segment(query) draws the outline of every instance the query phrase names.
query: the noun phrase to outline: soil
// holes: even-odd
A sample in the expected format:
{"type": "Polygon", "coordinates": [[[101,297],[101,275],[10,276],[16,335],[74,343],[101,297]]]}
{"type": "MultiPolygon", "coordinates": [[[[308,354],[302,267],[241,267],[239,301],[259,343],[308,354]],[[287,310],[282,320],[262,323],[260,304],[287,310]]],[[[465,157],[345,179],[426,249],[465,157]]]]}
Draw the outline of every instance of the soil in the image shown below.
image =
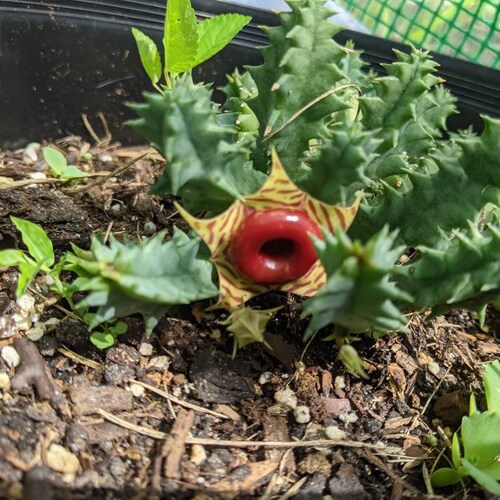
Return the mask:
{"type": "MultiPolygon", "coordinates": [[[[51,295],[42,276],[29,287],[27,303],[15,303],[16,270],[3,268],[0,275],[0,498],[54,499],[117,498],[358,498],[485,498],[484,491],[472,482],[434,492],[427,477],[434,467],[444,465],[450,436],[467,410],[468,394],[482,392],[481,377],[484,363],[500,357],[500,317],[491,314],[482,329],[474,316],[462,311],[428,321],[424,315],[409,316],[407,334],[361,339],[356,345],[370,377],[366,381],[349,373],[336,358],[334,344],[321,342],[321,332],[307,345],[300,340],[306,323],[299,314],[300,297],[272,293],[253,299],[253,306],[265,309],[282,305],[269,324],[268,341],[272,349],[255,344],[243,348],[232,358],[232,340],[220,323],[224,315],[206,311],[206,303],[183,308],[175,318],[164,318],[148,338],[140,317],[125,317],[128,329],[115,346],[104,351],[92,346],[86,326],[51,295]],[[20,359],[14,361],[5,346],[13,346],[20,359]]],[[[147,194],[164,165],[159,157],[149,148],[123,148],[107,139],[91,146],[79,137],[67,137],[56,143],[70,161],[93,175],[74,187],[51,178],[36,145],[29,151],[0,152],[0,248],[24,248],[8,216],[23,217],[41,225],[52,239],[57,255],[62,255],[72,243],[87,249],[91,235],[99,232],[134,238],[178,225],[185,228],[170,199],[147,194]]]]}

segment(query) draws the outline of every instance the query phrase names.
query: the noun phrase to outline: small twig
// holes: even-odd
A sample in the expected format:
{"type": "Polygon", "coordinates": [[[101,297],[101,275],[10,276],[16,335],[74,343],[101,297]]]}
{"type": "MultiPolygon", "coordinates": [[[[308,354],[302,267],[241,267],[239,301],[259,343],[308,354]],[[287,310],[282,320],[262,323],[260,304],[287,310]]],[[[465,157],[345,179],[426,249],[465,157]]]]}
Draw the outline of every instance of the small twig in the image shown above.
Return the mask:
{"type": "Polygon", "coordinates": [[[109,129],[107,122],[103,113],[102,112],[98,112],[98,116],[104,131],[105,135],[104,140],[103,138],[103,143],[107,143],[111,141],[112,136],[109,129]]]}
{"type": "Polygon", "coordinates": [[[70,179],[62,179],[47,178],[43,179],[28,179],[16,181],[9,183],[4,183],[0,182],[0,191],[6,191],[24,187],[34,184],[62,184],[67,183],[70,179]]]}
{"type": "Polygon", "coordinates": [[[365,448],[384,451],[388,448],[374,444],[346,440],[338,441],[326,439],[321,439],[306,441],[251,441],[221,440],[205,438],[199,438],[193,437],[186,440],[186,444],[199,444],[203,446],[218,446],[238,448],[247,448],[251,447],[262,448],[302,448],[306,447],[327,448],[333,447],[358,448],[365,448]]]}
{"type": "Polygon", "coordinates": [[[449,373],[451,369],[452,365],[450,365],[443,377],[439,381],[433,390],[433,391],[427,399],[424,405],[420,411],[416,414],[412,421],[406,433],[407,436],[414,429],[418,420],[426,411],[430,403],[439,389],[449,373]]]}
{"type": "MultiPolygon", "coordinates": [[[[347,440],[337,441],[325,439],[312,440],[308,441],[269,441],[221,440],[215,439],[190,437],[185,440],[185,443],[192,445],[196,444],[204,446],[226,447],[239,448],[294,448],[315,447],[320,448],[339,447],[369,449],[380,451],[387,451],[388,447],[375,444],[351,441],[347,440]]],[[[166,439],[170,434],[131,423],[100,409],[96,412],[107,420],[115,424],[144,435],[157,439],[166,439]]]]}
{"type": "Polygon", "coordinates": [[[268,141],[272,137],[280,132],[299,117],[302,114],[316,104],[322,100],[340,91],[344,90],[348,88],[354,88],[360,93],[361,93],[360,89],[356,85],[352,84],[341,85],[341,86],[332,88],[318,96],[314,99],[301,108],[296,112],[282,125],[275,130],[264,135],[262,142],[268,141]]]}
{"type": "Polygon", "coordinates": [[[181,479],[180,465],[185,451],[185,444],[194,422],[194,412],[183,409],[181,409],[168,437],[165,442],[162,448],[162,456],[165,457],[164,472],[164,476],[170,479],[181,479]]]}
{"type": "Polygon", "coordinates": [[[98,147],[109,144],[111,140],[112,136],[104,116],[102,112],[98,112],[98,117],[100,121],[103,128],[105,134],[104,138],[101,138],[97,135],[89,121],[87,115],[83,113],[81,116],[83,124],[96,143],[98,147]]]}
{"type": "Polygon", "coordinates": [[[101,177],[94,182],[81,186],[77,188],[66,190],[66,192],[70,194],[74,194],[81,193],[100,185],[107,181],[107,180],[120,174],[129,168],[133,165],[138,161],[147,156],[148,153],[146,152],[134,158],[130,161],[124,165],[119,166],[111,172],[106,175],[101,177]]]}
{"type": "Polygon", "coordinates": [[[223,419],[229,419],[229,416],[202,407],[179,399],[171,395],[167,392],[145,383],[137,380],[131,380],[131,383],[135,383],[142,386],[147,389],[181,406],[194,410],[198,412],[209,414],[218,418],[223,419]]]}
{"type": "Polygon", "coordinates": [[[315,330],[308,341],[307,342],[301,354],[299,361],[302,362],[305,355],[311,344],[317,335],[318,331],[319,330],[315,330]]]}
{"type": "Polygon", "coordinates": [[[100,144],[102,143],[100,138],[99,137],[95,132],[88,119],[87,115],[84,112],[81,116],[82,120],[83,123],[88,132],[94,140],[96,143],[100,144]]]}
{"type": "Polygon", "coordinates": [[[34,343],[23,337],[19,337],[14,340],[14,348],[18,351],[21,361],[16,371],[16,375],[12,378],[11,383],[13,389],[20,390],[26,387],[33,387],[41,399],[54,400],[56,395],[55,387],[47,372],[45,361],[38,351],[37,347],[34,343]]]}
{"type": "MultiPolygon", "coordinates": [[[[51,306],[66,314],[66,316],[70,317],[73,319],[83,323],[86,324],[84,320],[79,316],[72,311],[64,307],[57,303],[52,303],[54,304],[48,304],[51,306]]],[[[41,298],[46,300],[47,298],[46,296],[42,294],[32,287],[29,287],[29,291],[34,294],[41,298]]]]}
{"type": "Polygon", "coordinates": [[[97,412],[99,414],[106,420],[117,425],[127,429],[152,438],[157,439],[164,439],[168,438],[168,433],[163,432],[153,429],[137,425],[129,422],[105,411],[106,410],[98,409],[97,412]]]}
{"type": "Polygon", "coordinates": [[[97,362],[90,359],[84,357],[72,351],[63,345],[62,347],[58,348],[58,352],[71,359],[74,361],[93,369],[97,371],[101,371],[104,369],[103,365],[97,362]]]}
{"type": "Polygon", "coordinates": [[[103,241],[105,243],[107,243],[110,235],[111,233],[112,228],[114,224],[114,223],[113,219],[108,225],[108,226],[105,233],[103,241]]]}
{"type": "Polygon", "coordinates": [[[422,465],[422,476],[426,487],[427,493],[430,497],[434,495],[434,491],[432,486],[429,472],[425,462],[422,465]]]}

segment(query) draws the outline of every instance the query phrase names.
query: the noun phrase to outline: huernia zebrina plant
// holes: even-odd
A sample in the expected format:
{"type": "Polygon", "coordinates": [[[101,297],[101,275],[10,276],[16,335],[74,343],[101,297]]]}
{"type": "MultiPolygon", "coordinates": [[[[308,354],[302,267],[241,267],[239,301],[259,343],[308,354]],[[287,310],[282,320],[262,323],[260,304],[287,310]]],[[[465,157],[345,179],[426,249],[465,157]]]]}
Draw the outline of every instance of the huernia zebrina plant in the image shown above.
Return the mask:
{"type": "Polygon", "coordinates": [[[273,217],[274,202],[293,216],[297,210],[306,215],[297,218],[298,232],[312,240],[325,279],[304,303],[303,311],[312,317],[306,335],[332,324],[340,346],[350,334],[403,329],[407,321],[404,313],[432,308],[434,312],[465,307],[484,315],[485,306],[500,296],[500,229],[497,217],[500,191],[500,121],[485,116],[482,134],[446,132],[446,119],[456,111],[454,100],[437,75],[437,66],[427,53],[414,49],[408,54],[396,52],[397,62],[385,65],[386,77],[365,73],[359,53],[350,46],[341,47],[332,38],[340,29],[327,20],[331,13],[319,0],[290,1],[291,12],[282,13],[280,27],[265,28],[271,44],[262,49],[264,64],[229,75],[224,105],[214,104],[211,86],[194,83],[189,72],[175,77],[160,93],[145,93],[145,103],[132,105],[139,117],[132,123],[166,158],[166,168],[152,192],[180,195],[183,205],[181,212],[210,248],[221,278],[219,304],[234,307],[254,294],[271,289],[294,291],[292,283],[310,272],[310,266],[299,276],[288,274],[304,240],[278,224],[273,217]],[[306,198],[338,214],[322,219],[282,196],[281,203],[272,180],[277,163],[287,172],[283,191],[302,191],[306,198]],[[283,279],[259,279],[259,272],[251,274],[260,261],[263,269],[281,267],[283,279]],[[257,233],[251,220],[257,217],[262,222],[257,233]],[[256,192],[262,205],[250,203],[256,192]],[[225,272],[230,275],[233,287],[227,287],[225,272]],[[212,243],[222,235],[223,246],[212,243]],[[256,238],[260,247],[249,247],[256,238]],[[268,231],[262,229],[268,216],[268,231]],[[299,226],[306,219],[313,224],[299,226]],[[227,216],[236,210],[238,217],[227,216]]]}

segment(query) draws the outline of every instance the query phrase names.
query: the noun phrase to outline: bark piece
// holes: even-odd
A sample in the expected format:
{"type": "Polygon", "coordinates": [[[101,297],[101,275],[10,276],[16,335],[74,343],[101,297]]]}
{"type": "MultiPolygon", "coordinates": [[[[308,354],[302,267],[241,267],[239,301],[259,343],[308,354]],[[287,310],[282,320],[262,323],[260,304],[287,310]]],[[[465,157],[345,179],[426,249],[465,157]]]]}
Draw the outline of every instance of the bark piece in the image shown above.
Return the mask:
{"type": "Polygon", "coordinates": [[[118,387],[92,386],[84,386],[72,387],[69,392],[70,400],[71,400],[74,413],[79,416],[95,414],[99,408],[109,412],[124,411],[132,410],[132,404],[133,397],[132,393],[118,387]]]}
{"type": "Polygon", "coordinates": [[[16,374],[11,380],[11,387],[15,390],[21,390],[28,387],[33,387],[40,398],[45,399],[54,400],[56,396],[56,392],[55,387],[47,371],[45,360],[40,354],[35,344],[22,336],[14,340],[14,346],[21,358],[20,364],[16,370],[16,374]]]}
{"type": "Polygon", "coordinates": [[[180,409],[177,418],[167,439],[162,449],[162,456],[165,456],[164,473],[165,477],[172,479],[181,479],[180,465],[185,451],[185,441],[189,434],[194,422],[194,412],[190,410],[180,409]]]}
{"type": "MultiPolygon", "coordinates": [[[[290,441],[290,437],[287,419],[282,416],[263,415],[262,421],[265,441],[281,441],[285,442],[290,441]]],[[[287,452],[286,449],[267,449],[265,452],[266,460],[273,461],[280,463],[284,454],[287,452]]],[[[295,472],[296,465],[293,453],[288,453],[286,459],[284,472],[285,470],[287,474],[295,472]]]]}

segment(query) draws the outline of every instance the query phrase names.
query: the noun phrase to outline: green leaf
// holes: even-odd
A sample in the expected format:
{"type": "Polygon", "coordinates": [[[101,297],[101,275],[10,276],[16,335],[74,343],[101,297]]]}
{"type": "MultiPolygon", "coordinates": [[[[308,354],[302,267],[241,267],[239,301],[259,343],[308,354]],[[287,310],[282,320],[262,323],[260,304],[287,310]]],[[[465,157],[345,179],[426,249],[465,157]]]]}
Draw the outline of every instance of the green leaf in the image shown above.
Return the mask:
{"type": "Polygon", "coordinates": [[[238,14],[221,14],[205,20],[198,25],[198,48],[194,65],[198,65],[205,61],[223,49],[245,25],[251,21],[251,17],[238,14]]]}
{"type": "Polygon", "coordinates": [[[18,230],[21,232],[22,240],[28,249],[29,253],[35,260],[40,265],[52,266],[54,263],[54,254],[52,242],[42,228],[38,225],[29,221],[12,216],[11,215],[11,220],[18,230]]]}
{"type": "Polygon", "coordinates": [[[489,474],[483,470],[476,467],[466,459],[462,459],[462,465],[469,475],[475,479],[478,484],[494,495],[500,496],[500,482],[496,480],[489,474]]]}
{"type": "Polygon", "coordinates": [[[345,344],[339,349],[338,358],[350,372],[363,378],[368,381],[369,377],[364,368],[363,362],[359,355],[352,345],[345,344]]]}
{"type": "Polygon", "coordinates": [[[170,73],[178,74],[185,71],[195,66],[198,49],[198,39],[197,22],[195,12],[192,7],[189,0],[168,0],[165,20],[164,35],[165,70],[170,73]]]}
{"type": "Polygon", "coordinates": [[[95,332],[91,334],[90,339],[91,343],[98,348],[103,350],[113,346],[115,343],[115,338],[112,334],[103,332],[95,332]]]}
{"type": "Polygon", "coordinates": [[[0,251],[0,267],[14,267],[18,266],[22,263],[25,263],[27,259],[24,252],[20,250],[12,249],[8,249],[0,251]]]}
{"type": "Polygon", "coordinates": [[[488,412],[496,412],[500,414],[500,361],[496,360],[486,366],[483,376],[483,382],[487,403],[488,412]]]}
{"type": "Polygon", "coordinates": [[[45,147],[43,150],[43,155],[46,162],[49,166],[53,174],[57,177],[61,177],[64,173],[66,169],[67,165],[67,161],[63,154],[57,150],[51,147],[45,147]]]}
{"type": "Polygon", "coordinates": [[[126,333],[128,329],[128,324],[122,321],[118,321],[115,325],[112,326],[113,334],[116,335],[121,335],[126,333]]]}
{"type": "Polygon", "coordinates": [[[40,263],[36,263],[30,260],[28,260],[19,264],[19,269],[20,273],[18,279],[16,291],[16,299],[22,296],[38,273],[42,264],[40,263]]]}
{"type": "Polygon", "coordinates": [[[160,79],[162,74],[162,67],[160,55],[156,45],[152,39],[136,28],[132,28],[132,33],[136,42],[141,62],[145,70],[153,85],[157,83],[160,79]]]}
{"type": "Polygon", "coordinates": [[[438,469],[431,474],[431,482],[434,487],[442,487],[451,485],[455,484],[459,482],[464,475],[454,469],[446,467],[442,468],[438,469]]]}
{"type": "Polygon", "coordinates": [[[457,431],[453,434],[452,441],[451,451],[452,455],[452,462],[454,466],[457,470],[460,468],[461,462],[460,443],[457,431]]]}
{"type": "Polygon", "coordinates": [[[88,173],[85,172],[80,169],[77,166],[69,165],[61,177],[65,179],[71,179],[84,178],[88,176],[88,173]]]}
{"type": "Polygon", "coordinates": [[[461,434],[464,452],[464,458],[476,467],[496,480],[500,480],[500,461],[496,460],[500,452],[500,435],[498,431],[500,428],[500,413],[476,412],[471,415],[462,419],[461,434]]]}

